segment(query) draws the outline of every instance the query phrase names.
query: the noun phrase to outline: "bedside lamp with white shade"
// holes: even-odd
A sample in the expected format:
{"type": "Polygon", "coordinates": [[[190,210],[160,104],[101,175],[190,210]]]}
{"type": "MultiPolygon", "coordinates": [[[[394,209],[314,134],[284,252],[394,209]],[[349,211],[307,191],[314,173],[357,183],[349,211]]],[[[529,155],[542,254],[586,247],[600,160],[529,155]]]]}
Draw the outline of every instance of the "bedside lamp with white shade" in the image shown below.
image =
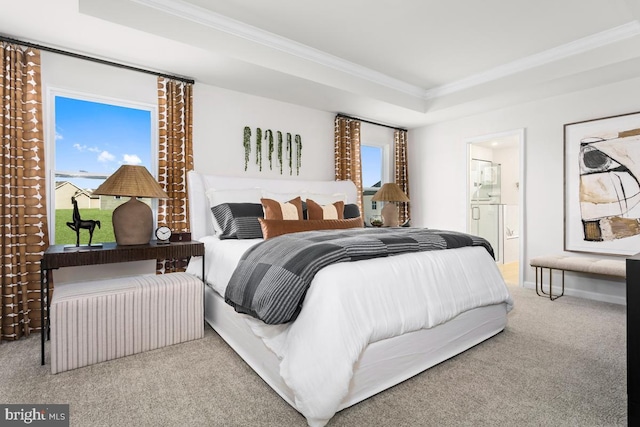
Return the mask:
{"type": "Polygon", "coordinates": [[[137,199],[137,197],[156,198],[168,198],[167,194],[144,166],[128,165],[123,165],[92,193],[96,195],[127,196],[130,200],[122,204],[113,211],[112,220],[116,243],[120,245],[140,245],[150,243],[153,231],[153,215],[150,207],[137,199]]]}
{"type": "Polygon", "coordinates": [[[399,211],[395,202],[409,202],[410,200],[397,184],[393,183],[385,183],[374,195],[371,200],[374,201],[382,201],[386,202],[381,212],[384,227],[399,227],[399,211]]]}

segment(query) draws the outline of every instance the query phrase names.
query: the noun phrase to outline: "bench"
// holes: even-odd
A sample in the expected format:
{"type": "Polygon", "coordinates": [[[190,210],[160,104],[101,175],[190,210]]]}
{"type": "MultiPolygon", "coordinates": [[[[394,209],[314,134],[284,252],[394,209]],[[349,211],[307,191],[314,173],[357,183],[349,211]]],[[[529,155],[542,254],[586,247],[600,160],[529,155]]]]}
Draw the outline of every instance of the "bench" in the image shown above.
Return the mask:
{"type": "Polygon", "coordinates": [[[204,337],[203,282],[189,273],[170,273],[161,275],[140,275],[57,285],[54,290],[50,308],[51,346],[51,370],[53,374],[166,346],[204,337]]]}
{"type": "Polygon", "coordinates": [[[548,296],[552,301],[564,295],[565,286],[564,283],[564,275],[565,271],[593,274],[625,278],[626,276],[626,260],[618,260],[582,257],[563,255],[533,257],[530,261],[530,265],[536,269],[536,293],[540,296],[548,296]],[[552,290],[552,270],[562,270],[562,293],[554,296],[552,290]],[[549,294],[543,290],[543,268],[549,268],[549,294]],[[540,269],[540,279],[538,279],[538,272],[540,269]]]}

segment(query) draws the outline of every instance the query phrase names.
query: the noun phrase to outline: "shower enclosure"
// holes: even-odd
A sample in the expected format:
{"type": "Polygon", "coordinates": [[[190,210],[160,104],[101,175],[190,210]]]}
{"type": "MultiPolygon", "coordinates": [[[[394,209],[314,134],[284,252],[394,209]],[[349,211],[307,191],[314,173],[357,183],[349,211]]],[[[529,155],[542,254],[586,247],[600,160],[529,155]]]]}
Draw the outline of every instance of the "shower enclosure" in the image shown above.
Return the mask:
{"type": "Polygon", "coordinates": [[[501,202],[501,165],[487,160],[471,159],[470,168],[470,198],[469,233],[486,238],[493,247],[497,262],[503,262],[503,247],[504,237],[502,231],[503,218],[504,211],[501,202]]]}

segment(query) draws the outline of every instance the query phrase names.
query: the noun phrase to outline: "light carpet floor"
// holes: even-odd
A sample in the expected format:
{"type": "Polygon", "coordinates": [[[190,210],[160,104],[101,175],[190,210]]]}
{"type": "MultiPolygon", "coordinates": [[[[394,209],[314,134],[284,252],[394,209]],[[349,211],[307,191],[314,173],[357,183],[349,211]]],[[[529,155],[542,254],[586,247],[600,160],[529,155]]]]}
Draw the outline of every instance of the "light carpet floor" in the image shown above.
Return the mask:
{"type": "MultiPolygon", "coordinates": [[[[599,426],[623,426],[627,424],[626,403],[626,307],[565,296],[553,302],[537,296],[533,290],[510,286],[515,303],[505,330],[491,339],[425,372],[337,414],[328,426],[599,426]]],[[[50,374],[48,365],[40,366],[39,335],[0,345],[0,401],[4,403],[70,403],[71,426],[306,426],[304,418],[287,404],[258,377],[225,343],[217,334],[208,327],[202,339],[54,375],[50,374]]]]}

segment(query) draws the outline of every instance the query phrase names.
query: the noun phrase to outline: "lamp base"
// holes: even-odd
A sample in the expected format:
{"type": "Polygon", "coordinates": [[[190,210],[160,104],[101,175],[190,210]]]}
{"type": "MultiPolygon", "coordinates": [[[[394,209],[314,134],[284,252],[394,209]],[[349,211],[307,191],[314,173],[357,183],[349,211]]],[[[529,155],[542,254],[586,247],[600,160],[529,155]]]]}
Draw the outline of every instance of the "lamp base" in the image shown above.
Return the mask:
{"type": "Polygon", "coordinates": [[[398,208],[394,202],[386,202],[384,206],[381,211],[381,213],[383,220],[383,227],[399,227],[399,212],[398,208]]]}
{"type": "Polygon", "coordinates": [[[148,205],[140,201],[135,197],[131,197],[130,200],[120,205],[113,211],[112,220],[115,238],[118,245],[141,245],[148,244],[151,239],[153,231],[153,217],[151,209],[148,205]]]}

